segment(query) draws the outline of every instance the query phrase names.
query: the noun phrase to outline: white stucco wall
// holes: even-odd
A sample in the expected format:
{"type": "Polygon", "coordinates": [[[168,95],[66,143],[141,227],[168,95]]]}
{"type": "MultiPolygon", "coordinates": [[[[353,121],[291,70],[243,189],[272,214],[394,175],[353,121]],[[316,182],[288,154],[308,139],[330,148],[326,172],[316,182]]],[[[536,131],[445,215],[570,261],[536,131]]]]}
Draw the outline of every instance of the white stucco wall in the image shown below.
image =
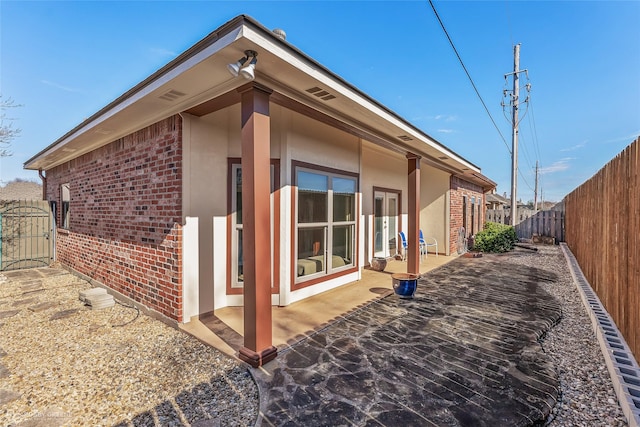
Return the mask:
{"type": "MultiPolygon", "coordinates": [[[[388,151],[352,135],[324,124],[275,104],[270,105],[271,158],[280,160],[280,205],[280,226],[274,233],[274,239],[279,239],[280,249],[277,254],[280,292],[272,298],[274,304],[285,305],[361,278],[361,271],[293,291],[291,269],[296,260],[292,250],[295,244],[295,236],[291,232],[293,224],[292,189],[292,162],[298,161],[325,168],[359,174],[359,214],[357,257],[360,267],[368,264],[372,251],[369,235],[372,231],[373,188],[378,187],[401,192],[402,228],[407,229],[407,161],[404,155],[388,151]]],[[[185,256],[197,256],[197,262],[184,262],[185,296],[190,297],[185,307],[185,315],[201,314],[230,305],[242,305],[242,295],[226,295],[228,237],[227,225],[228,158],[241,158],[240,105],[235,105],[203,117],[183,115],[183,212],[187,229],[184,235],[185,256]]],[[[448,246],[446,242],[447,194],[449,183],[449,174],[423,164],[421,168],[421,222],[425,235],[432,235],[438,239],[441,252],[448,246]]]]}
{"type": "MultiPolygon", "coordinates": [[[[447,196],[450,185],[450,174],[430,166],[421,164],[420,219],[420,227],[423,231],[425,238],[430,237],[436,238],[438,245],[438,251],[443,254],[447,253],[448,247],[448,217],[449,213],[448,209],[447,196]]],[[[429,248],[429,251],[435,251],[435,248],[429,248]]]]}
{"type": "MultiPolygon", "coordinates": [[[[362,145],[362,193],[365,234],[366,238],[364,243],[365,249],[364,259],[368,261],[373,253],[372,241],[373,229],[373,201],[374,195],[373,188],[377,187],[401,192],[401,229],[406,232],[408,219],[406,214],[408,209],[408,166],[406,157],[402,154],[391,152],[366,141],[362,145]]],[[[449,190],[450,174],[434,167],[421,162],[420,171],[421,180],[420,187],[420,225],[426,238],[428,235],[437,239],[439,252],[446,253],[448,246],[448,211],[447,194],[449,190]]]]}
{"type": "MultiPolygon", "coordinates": [[[[183,113],[183,216],[195,219],[189,227],[197,227],[197,232],[191,229],[184,236],[183,246],[189,251],[184,254],[197,254],[199,262],[185,262],[183,266],[184,294],[197,295],[197,307],[191,307],[189,315],[205,313],[214,310],[214,271],[213,267],[214,251],[214,232],[212,218],[219,217],[226,218],[227,170],[227,159],[228,155],[227,142],[229,138],[229,111],[223,110],[202,118],[183,113]]],[[[221,230],[217,230],[215,237],[226,240],[226,227],[223,235],[219,235],[221,230]]]]}
{"type": "Polygon", "coordinates": [[[402,195],[401,201],[402,205],[400,208],[401,212],[407,212],[407,159],[403,155],[385,150],[367,141],[363,141],[362,148],[362,165],[361,186],[363,202],[363,215],[373,215],[373,205],[374,193],[373,188],[378,187],[400,191],[402,195]]]}
{"type": "Polygon", "coordinates": [[[282,186],[287,188],[282,192],[283,198],[281,215],[282,227],[282,235],[283,263],[281,267],[281,284],[280,305],[286,305],[359,279],[361,275],[360,271],[336,278],[291,292],[291,266],[295,261],[295,256],[290,251],[295,242],[295,235],[291,235],[293,218],[291,216],[293,209],[291,205],[291,186],[293,178],[291,165],[293,161],[308,163],[316,166],[354,173],[360,173],[360,140],[356,137],[284,108],[280,108],[279,124],[283,131],[279,134],[281,147],[282,186]]]}
{"type": "Polygon", "coordinates": [[[354,136],[333,128],[291,111],[285,110],[291,116],[290,127],[286,133],[286,141],[289,158],[293,160],[305,162],[324,167],[355,173],[359,173],[359,139],[354,136]]]}
{"type": "Polygon", "coordinates": [[[183,318],[184,323],[188,323],[192,317],[199,315],[199,274],[198,233],[198,217],[186,217],[183,229],[183,240],[182,244],[183,262],[183,318]]]}
{"type": "MultiPolygon", "coordinates": [[[[184,294],[189,296],[187,307],[190,315],[201,314],[229,305],[243,305],[242,295],[226,295],[228,237],[227,222],[228,158],[241,158],[240,105],[235,105],[203,117],[183,114],[183,159],[184,165],[183,196],[183,214],[189,225],[183,244],[188,255],[197,254],[199,262],[185,260],[183,277],[185,286],[184,294]]],[[[295,160],[319,166],[359,173],[359,138],[352,136],[272,103],[270,110],[271,159],[280,159],[280,226],[274,237],[280,240],[280,252],[272,255],[279,260],[280,294],[273,297],[274,304],[285,305],[359,278],[359,273],[325,282],[297,291],[291,291],[292,240],[291,231],[292,224],[291,187],[292,175],[291,162],[295,160]]]]}
{"type": "MultiPolygon", "coordinates": [[[[363,248],[362,254],[363,266],[369,264],[374,252],[373,244],[374,222],[374,188],[382,188],[399,192],[401,201],[400,212],[407,212],[407,162],[406,157],[398,153],[391,152],[366,141],[362,141],[361,152],[361,166],[362,172],[361,177],[363,236],[361,240],[363,248]]],[[[406,227],[406,216],[399,215],[400,227],[406,227]]]]}

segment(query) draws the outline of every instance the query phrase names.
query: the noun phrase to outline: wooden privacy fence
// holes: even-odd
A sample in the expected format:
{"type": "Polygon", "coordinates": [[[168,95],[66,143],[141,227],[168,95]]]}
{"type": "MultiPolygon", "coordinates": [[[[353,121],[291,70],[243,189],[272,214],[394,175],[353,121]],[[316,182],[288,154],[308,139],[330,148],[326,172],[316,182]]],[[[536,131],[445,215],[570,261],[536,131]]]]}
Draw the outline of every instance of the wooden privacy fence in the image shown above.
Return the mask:
{"type": "Polygon", "coordinates": [[[500,209],[487,209],[485,215],[487,222],[492,222],[502,224],[510,224],[510,217],[509,212],[511,211],[500,209]]]}
{"type": "MultiPolygon", "coordinates": [[[[486,209],[486,221],[498,223],[503,224],[511,224],[510,209],[486,209]]],[[[526,220],[534,215],[536,211],[527,208],[519,207],[517,213],[516,224],[526,220]]]]}
{"type": "Polygon", "coordinates": [[[566,242],[575,256],[586,277],[625,338],[636,359],[640,359],[640,177],[638,169],[640,158],[640,137],[592,177],[565,198],[566,242]]]}
{"type": "Polygon", "coordinates": [[[565,241],[565,224],[564,226],[565,217],[563,211],[549,210],[547,211],[541,211],[521,222],[514,227],[518,238],[525,239],[531,239],[533,235],[554,237],[556,243],[565,241]]]}
{"type": "MultiPolygon", "coordinates": [[[[523,239],[531,239],[534,234],[542,236],[549,236],[555,238],[556,243],[564,241],[564,212],[560,210],[541,211],[534,214],[533,210],[527,210],[521,213],[517,224],[515,227],[517,237],[523,239]]],[[[486,209],[486,222],[494,222],[502,224],[510,224],[509,210],[498,210],[486,209]]]]}

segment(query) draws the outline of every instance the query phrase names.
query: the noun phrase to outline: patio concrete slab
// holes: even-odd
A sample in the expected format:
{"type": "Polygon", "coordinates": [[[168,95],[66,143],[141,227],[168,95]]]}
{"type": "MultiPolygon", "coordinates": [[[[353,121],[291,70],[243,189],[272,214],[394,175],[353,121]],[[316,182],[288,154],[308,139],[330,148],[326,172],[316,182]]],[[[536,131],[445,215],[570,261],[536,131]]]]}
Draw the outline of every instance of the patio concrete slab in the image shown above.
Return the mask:
{"type": "Polygon", "coordinates": [[[509,261],[514,254],[457,259],[428,273],[419,282],[416,297],[411,300],[402,300],[393,295],[375,300],[340,318],[295,344],[279,351],[279,357],[253,372],[260,387],[261,415],[258,425],[335,425],[384,426],[409,425],[490,426],[503,425],[518,426],[533,425],[545,419],[558,399],[559,382],[552,363],[547,359],[538,341],[561,317],[560,305],[539,286],[540,282],[554,279],[549,272],[520,266],[509,261]]]}
{"type": "MultiPolygon", "coordinates": [[[[288,347],[354,310],[392,291],[392,273],[406,272],[408,263],[390,259],[383,273],[364,268],[360,280],[285,306],[273,306],[272,311],[273,333],[273,345],[280,350],[288,347]]],[[[226,307],[203,315],[192,318],[189,323],[180,324],[179,328],[194,336],[203,342],[233,357],[238,356],[238,351],[243,345],[244,324],[243,307],[226,307]]],[[[424,274],[457,258],[458,256],[430,255],[421,259],[420,272],[424,274]]]]}

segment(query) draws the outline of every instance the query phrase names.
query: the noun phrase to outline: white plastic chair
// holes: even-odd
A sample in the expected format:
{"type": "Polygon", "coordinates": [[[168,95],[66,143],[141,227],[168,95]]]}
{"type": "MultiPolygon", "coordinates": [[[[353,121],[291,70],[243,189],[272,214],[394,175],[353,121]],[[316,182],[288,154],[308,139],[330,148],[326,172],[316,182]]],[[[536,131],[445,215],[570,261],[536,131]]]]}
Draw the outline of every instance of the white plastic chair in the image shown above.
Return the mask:
{"type": "Polygon", "coordinates": [[[428,247],[435,247],[436,258],[438,255],[438,245],[437,241],[434,237],[424,238],[422,230],[419,230],[420,248],[421,254],[424,249],[425,256],[429,257],[428,256],[428,247]]]}

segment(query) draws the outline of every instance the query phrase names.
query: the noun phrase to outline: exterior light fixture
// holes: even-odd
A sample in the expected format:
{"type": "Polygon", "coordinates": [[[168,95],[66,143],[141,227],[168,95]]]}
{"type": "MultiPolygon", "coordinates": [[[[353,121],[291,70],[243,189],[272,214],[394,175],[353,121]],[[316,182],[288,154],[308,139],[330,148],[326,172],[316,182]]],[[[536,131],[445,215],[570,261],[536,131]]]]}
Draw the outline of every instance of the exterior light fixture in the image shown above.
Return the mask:
{"type": "Polygon", "coordinates": [[[227,66],[228,71],[235,77],[237,77],[240,70],[242,66],[248,59],[247,57],[244,57],[240,59],[235,63],[229,63],[227,66]]]}
{"type": "Polygon", "coordinates": [[[245,56],[241,58],[237,62],[228,64],[227,67],[228,71],[235,77],[239,75],[248,80],[253,80],[255,77],[255,68],[257,61],[257,52],[251,50],[247,50],[244,52],[245,56]],[[243,66],[249,59],[250,56],[252,58],[250,62],[247,66],[243,67],[243,66]]]}

